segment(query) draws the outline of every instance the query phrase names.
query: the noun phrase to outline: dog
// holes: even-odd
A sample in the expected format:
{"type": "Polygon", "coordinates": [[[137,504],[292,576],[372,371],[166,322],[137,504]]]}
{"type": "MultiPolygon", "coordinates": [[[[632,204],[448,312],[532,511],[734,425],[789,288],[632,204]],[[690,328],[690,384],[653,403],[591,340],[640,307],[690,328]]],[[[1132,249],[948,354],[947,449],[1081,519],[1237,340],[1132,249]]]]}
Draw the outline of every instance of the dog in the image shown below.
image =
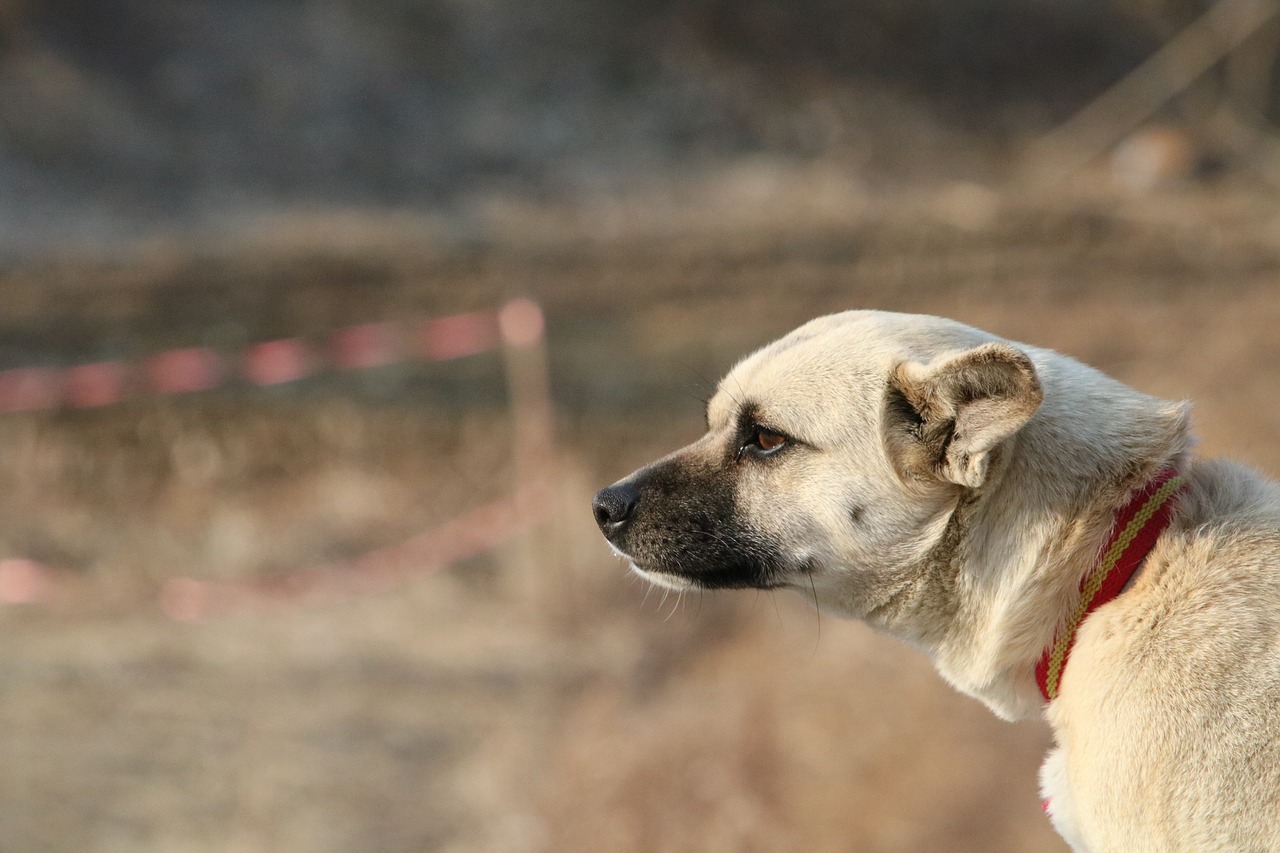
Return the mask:
{"type": "Polygon", "coordinates": [[[1008,720],[1044,715],[1056,739],[1041,771],[1041,789],[1052,824],[1075,851],[1280,851],[1280,488],[1235,462],[1201,460],[1190,453],[1189,406],[1149,397],[1063,354],[1009,341],[940,317],[853,310],[819,318],[743,359],[724,377],[707,406],[707,431],[700,439],[595,494],[592,512],[607,541],[644,579],[675,590],[742,588],[796,590],[824,612],[860,619],[927,652],[946,681],[1008,720]]]}

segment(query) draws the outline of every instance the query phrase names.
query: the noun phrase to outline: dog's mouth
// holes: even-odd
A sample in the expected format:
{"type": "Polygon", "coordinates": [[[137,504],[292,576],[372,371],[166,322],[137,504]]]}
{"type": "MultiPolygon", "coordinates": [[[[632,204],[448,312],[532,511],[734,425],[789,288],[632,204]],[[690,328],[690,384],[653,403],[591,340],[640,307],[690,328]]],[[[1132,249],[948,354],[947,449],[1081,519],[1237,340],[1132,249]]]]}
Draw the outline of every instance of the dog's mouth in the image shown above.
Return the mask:
{"type": "Polygon", "coordinates": [[[632,571],[638,576],[655,586],[679,592],[702,589],[695,581],[683,575],[651,570],[643,568],[634,561],[630,562],[632,571]]]}
{"type": "Polygon", "coordinates": [[[771,590],[785,588],[788,584],[778,581],[738,578],[730,578],[714,574],[693,576],[645,569],[632,562],[632,568],[635,574],[657,586],[675,591],[741,589],[771,590]]]}
{"type": "Polygon", "coordinates": [[[697,584],[685,575],[643,566],[637,559],[612,542],[608,542],[609,546],[616,556],[626,561],[632,571],[635,575],[652,584],[659,587],[676,591],[686,591],[699,588],[697,584]]]}
{"type": "Polygon", "coordinates": [[[785,578],[791,573],[748,559],[736,559],[725,562],[706,562],[691,566],[673,565],[664,561],[651,562],[639,560],[615,548],[616,553],[628,560],[634,573],[657,586],[677,591],[700,590],[744,589],[772,590],[789,586],[785,578]]]}

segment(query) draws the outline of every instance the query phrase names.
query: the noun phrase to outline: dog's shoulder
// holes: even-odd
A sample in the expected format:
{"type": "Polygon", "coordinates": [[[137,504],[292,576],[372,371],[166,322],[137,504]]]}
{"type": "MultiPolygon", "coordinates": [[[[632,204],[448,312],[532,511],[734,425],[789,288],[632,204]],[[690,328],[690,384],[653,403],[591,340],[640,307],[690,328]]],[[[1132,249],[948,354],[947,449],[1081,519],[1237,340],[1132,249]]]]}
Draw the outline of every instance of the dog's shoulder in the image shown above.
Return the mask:
{"type": "Polygon", "coordinates": [[[1108,825],[1133,829],[1132,839],[1195,838],[1192,849],[1275,849],[1280,843],[1280,806],[1273,797],[1280,784],[1280,745],[1273,734],[1280,729],[1280,487],[1235,462],[1197,462],[1188,467],[1189,490],[1172,525],[1156,546],[1133,588],[1096,612],[1082,625],[1071,663],[1064,675],[1062,703],[1050,713],[1070,747],[1069,762],[1077,769],[1087,768],[1096,785],[1086,795],[1091,807],[1110,814],[1108,825]],[[1121,806],[1142,779],[1158,779],[1162,790],[1147,792],[1163,806],[1146,810],[1121,806]],[[1250,816],[1228,816],[1241,801],[1258,805],[1250,816]]]}
{"type": "MultiPolygon", "coordinates": [[[[1212,460],[1191,462],[1186,471],[1189,484],[1169,528],[1152,551],[1131,592],[1118,598],[1111,613],[1110,627],[1135,642],[1165,649],[1185,645],[1185,652],[1193,658],[1207,652],[1243,656],[1248,645],[1259,644],[1252,654],[1280,662],[1280,485],[1244,466],[1230,461],[1212,460]]],[[[1244,662],[1236,660],[1233,665],[1238,670],[1244,662]]]]}

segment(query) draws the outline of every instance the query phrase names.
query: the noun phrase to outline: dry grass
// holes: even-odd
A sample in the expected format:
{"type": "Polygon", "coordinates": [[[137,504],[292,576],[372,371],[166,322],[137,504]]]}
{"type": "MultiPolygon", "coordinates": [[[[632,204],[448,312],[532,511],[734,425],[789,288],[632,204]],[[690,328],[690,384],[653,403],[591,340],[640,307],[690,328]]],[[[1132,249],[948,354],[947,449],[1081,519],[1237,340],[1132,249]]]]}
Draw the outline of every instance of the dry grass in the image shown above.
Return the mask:
{"type": "MultiPolygon", "coordinates": [[[[585,506],[592,489],[697,433],[705,382],[745,349],[814,314],[858,304],[941,313],[1075,354],[1155,394],[1195,399],[1203,448],[1280,471],[1274,368],[1280,361],[1274,214],[1202,195],[1195,204],[1013,208],[974,226],[923,213],[759,232],[752,238],[668,236],[556,249],[529,239],[478,262],[386,254],[383,284],[273,319],[272,334],[290,333],[329,309],[355,320],[408,307],[433,311],[522,285],[547,305],[564,449],[554,520],[528,538],[392,592],[313,610],[286,609],[190,626],[166,622],[154,607],[155,584],[172,575],[257,576],[398,539],[509,487],[508,423],[490,404],[327,386],[300,398],[207,398],[0,421],[0,556],[22,553],[66,565],[85,579],[85,594],[60,609],[0,609],[0,849],[86,851],[682,851],[1061,851],[1040,811],[1033,780],[1046,735],[1040,724],[1006,725],[944,686],[919,654],[783,597],[730,594],[665,602],[628,578],[598,540],[585,506]]],[[[137,272],[129,310],[102,319],[102,328],[159,327],[183,280],[175,260],[164,275],[137,272]]],[[[236,295],[236,266],[254,266],[251,258],[227,261],[226,295],[236,295]]],[[[88,308],[65,304],[66,319],[94,329],[88,308]]],[[[290,305],[326,297],[298,281],[290,305]]]]}

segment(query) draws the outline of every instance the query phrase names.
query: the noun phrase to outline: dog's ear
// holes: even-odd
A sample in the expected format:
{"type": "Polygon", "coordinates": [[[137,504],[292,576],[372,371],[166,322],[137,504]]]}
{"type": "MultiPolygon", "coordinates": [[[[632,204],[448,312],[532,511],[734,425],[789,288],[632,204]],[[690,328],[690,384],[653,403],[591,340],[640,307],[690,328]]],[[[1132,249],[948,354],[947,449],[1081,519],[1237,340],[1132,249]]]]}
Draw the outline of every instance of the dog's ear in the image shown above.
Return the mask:
{"type": "Polygon", "coordinates": [[[1025,353],[1005,343],[993,341],[931,363],[905,362],[897,366],[891,378],[885,415],[886,440],[899,472],[910,477],[931,476],[972,488],[980,487],[986,478],[993,450],[1020,428],[1033,415],[1044,397],[1034,366],[1025,353]]]}

